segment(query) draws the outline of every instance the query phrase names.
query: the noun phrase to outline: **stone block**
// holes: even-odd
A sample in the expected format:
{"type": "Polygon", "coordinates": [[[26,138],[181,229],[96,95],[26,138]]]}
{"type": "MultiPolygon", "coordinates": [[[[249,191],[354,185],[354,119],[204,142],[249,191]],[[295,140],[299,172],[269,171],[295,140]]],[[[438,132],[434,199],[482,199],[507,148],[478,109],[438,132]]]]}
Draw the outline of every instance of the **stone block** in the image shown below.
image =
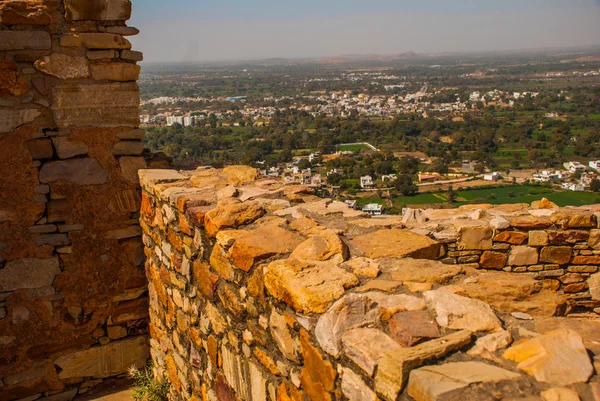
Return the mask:
{"type": "Polygon", "coordinates": [[[81,21],[85,20],[98,21],[125,21],[131,18],[132,4],[130,0],[64,0],[65,6],[65,16],[68,21],[81,21]]]}
{"type": "MultiPolygon", "coordinates": [[[[27,83],[23,77],[19,75],[17,65],[11,61],[0,60],[0,96],[20,96],[24,94],[28,91],[27,83]]],[[[11,106],[13,104],[7,104],[7,106],[11,106]]]]}
{"type": "Polygon", "coordinates": [[[14,291],[20,289],[27,289],[40,288],[52,285],[55,276],[61,273],[57,257],[49,259],[20,259],[7,262],[4,268],[0,270],[0,292],[14,291]]]}
{"type": "Polygon", "coordinates": [[[119,81],[123,82],[130,81],[137,81],[141,70],[141,67],[135,64],[128,63],[109,62],[111,63],[93,63],[91,66],[92,79],[97,80],[119,81]]]}
{"type": "Polygon", "coordinates": [[[119,52],[115,50],[97,50],[95,51],[88,51],[87,54],[87,58],[90,60],[114,59],[119,57],[119,52]]]}
{"type": "Polygon", "coordinates": [[[69,239],[67,234],[44,234],[37,237],[36,246],[50,245],[55,246],[64,246],[72,244],[69,239]]]}
{"type": "Polygon", "coordinates": [[[119,34],[123,36],[134,36],[139,34],[140,30],[134,27],[124,26],[111,26],[106,28],[106,32],[110,33],[119,34]]]}
{"type": "Polygon", "coordinates": [[[443,245],[429,237],[406,230],[396,229],[385,229],[359,236],[351,240],[351,244],[362,252],[368,257],[373,259],[384,258],[401,258],[408,257],[416,259],[429,259],[434,260],[439,258],[443,253],[443,245]]]}
{"type": "Polygon", "coordinates": [[[572,255],[572,248],[567,246],[549,246],[541,249],[540,256],[540,263],[549,263],[562,265],[570,262],[572,255]]]}
{"type": "Polygon", "coordinates": [[[138,155],[142,154],[144,146],[142,142],[138,141],[120,141],[115,144],[112,149],[112,153],[116,156],[121,156],[138,155]]]}
{"type": "Polygon", "coordinates": [[[88,146],[82,142],[73,142],[64,137],[53,137],[52,141],[60,159],[66,159],[78,156],[87,154],[88,150],[88,146]]]}
{"type": "Polygon", "coordinates": [[[457,244],[457,248],[460,250],[487,250],[492,249],[493,244],[492,240],[493,232],[489,226],[484,227],[463,227],[460,229],[457,244]]]}
{"type": "Polygon", "coordinates": [[[549,241],[549,237],[547,232],[545,231],[538,231],[534,230],[529,232],[529,241],[528,245],[531,246],[544,246],[548,245],[549,241]]]}
{"type": "Polygon", "coordinates": [[[480,268],[491,269],[502,269],[505,267],[508,260],[508,255],[500,252],[486,251],[482,255],[479,261],[480,268]]]}
{"type": "Polygon", "coordinates": [[[143,53],[138,51],[122,50],[120,54],[120,58],[124,60],[140,62],[143,61],[144,57],[143,58],[143,53]]]}
{"type": "Polygon", "coordinates": [[[130,301],[119,304],[113,311],[112,316],[112,324],[119,325],[130,321],[144,319],[148,317],[149,300],[145,297],[130,301]]]}
{"type": "Polygon", "coordinates": [[[91,158],[83,158],[81,159],[72,159],[47,163],[42,166],[40,173],[40,182],[48,184],[59,181],[63,181],[81,185],[98,185],[108,182],[108,174],[96,160],[91,158]]]}
{"type": "Polygon", "coordinates": [[[538,263],[539,258],[537,250],[534,248],[526,246],[516,246],[511,250],[509,258],[509,265],[514,266],[523,266],[534,265],[538,263]]]}
{"type": "MultiPolygon", "coordinates": [[[[28,124],[32,122],[42,114],[36,109],[5,110],[0,109],[0,133],[7,133],[15,131],[19,127],[28,124]]],[[[1,42],[1,36],[0,38],[0,44],[1,42]]]]}
{"type": "Polygon", "coordinates": [[[74,57],[59,53],[55,53],[49,56],[46,56],[36,61],[34,65],[38,70],[47,74],[63,79],[82,79],[90,77],[90,69],[88,60],[84,57],[78,56],[74,57]]]}
{"type": "Polygon", "coordinates": [[[406,311],[395,314],[391,319],[389,323],[390,332],[396,341],[406,347],[410,347],[426,340],[438,338],[441,336],[438,326],[434,319],[431,315],[429,311],[423,310],[419,311],[406,311]]]}
{"type": "Polygon", "coordinates": [[[137,127],[139,123],[139,106],[140,102],[138,85],[134,83],[114,83],[110,84],[98,84],[64,85],[55,87],[52,92],[53,99],[52,108],[57,125],[62,129],[67,129],[74,126],[117,127],[137,127]]]}
{"type": "Polygon", "coordinates": [[[342,368],[342,392],[349,401],[378,401],[378,398],[373,390],[371,390],[361,377],[348,368],[342,368]]]}
{"type": "Polygon", "coordinates": [[[104,33],[80,33],[76,34],[66,34],[61,37],[60,42],[60,46],[65,47],[84,47],[90,49],[114,49],[118,50],[122,49],[129,50],[132,46],[128,40],[119,35],[104,33]]]}
{"type": "Polygon", "coordinates": [[[144,336],[109,343],[108,345],[93,347],[87,350],[63,356],[57,359],[55,363],[61,370],[59,374],[59,379],[63,380],[75,378],[84,378],[88,377],[103,378],[117,375],[125,372],[132,366],[139,368],[143,368],[146,364],[149,354],[148,339],[144,336]]]}
{"type": "Polygon", "coordinates": [[[45,31],[0,31],[0,51],[23,50],[48,50],[52,48],[51,38],[49,33],[45,31]]]}
{"type": "Polygon", "coordinates": [[[131,157],[127,156],[119,158],[119,163],[121,170],[121,174],[123,178],[130,182],[134,184],[139,184],[138,171],[142,169],[146,169],[147,165],[145,159],[141,157],[131,157]]]}
{"type": "Polygon", "coordinates": [[[508,243],[515,245],[521,245],[525,243],[528,239],[529,235],[525,233],[513,231],[506,231],[499,234],[494,237],[494,241],[508,243]]]}
{"type": "Polygon", "coordinates": [[[403,347],[396,342],[381,330],[369,328],[358,328],[348,331],[342,338],[342,342],[345,355],[370,376],[372,376],[378,364],[380,359],[388,353],[403,347]]]}

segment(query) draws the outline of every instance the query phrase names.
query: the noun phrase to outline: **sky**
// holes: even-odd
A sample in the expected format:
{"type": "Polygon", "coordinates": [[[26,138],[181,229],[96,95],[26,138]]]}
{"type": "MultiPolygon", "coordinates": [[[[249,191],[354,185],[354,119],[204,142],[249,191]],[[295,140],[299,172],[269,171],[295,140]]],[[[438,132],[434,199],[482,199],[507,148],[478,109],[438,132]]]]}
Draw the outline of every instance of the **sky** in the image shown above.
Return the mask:
{"type": "Polygon", "coordinates": [[[335,56],[353,54],[395,54],[411,51],[418,53],[462,52],[512,50],[600,45],[600,0],[211,0],[132,0],[134,9],[129,25],[141,29],[141,34],[131,39],[135,49],[145,52],[145,62],[198,62],[236,60],[253,60],[267,58],[298,58],[335,56]]]}

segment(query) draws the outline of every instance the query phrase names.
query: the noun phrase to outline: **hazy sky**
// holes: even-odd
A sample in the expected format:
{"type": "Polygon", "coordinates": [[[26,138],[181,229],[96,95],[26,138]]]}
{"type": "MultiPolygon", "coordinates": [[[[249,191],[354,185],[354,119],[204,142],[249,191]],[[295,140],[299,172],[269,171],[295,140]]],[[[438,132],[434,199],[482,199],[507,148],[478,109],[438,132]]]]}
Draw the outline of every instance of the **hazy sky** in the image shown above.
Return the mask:
{"type": "Polygon", "coordinates": [[[134,10],[132,19],[129,24],[140,29],[142,33],[133,39],[135,49],[143,51],[148,62],[167,61],[171,62],[192,61],[241,60],[277,57],[315,57],[351,54],[394,54],[412,50],[418,53],[524,49],[550,47],[600,45],[600,0],[211,0],[133,0],[134,10]]]}

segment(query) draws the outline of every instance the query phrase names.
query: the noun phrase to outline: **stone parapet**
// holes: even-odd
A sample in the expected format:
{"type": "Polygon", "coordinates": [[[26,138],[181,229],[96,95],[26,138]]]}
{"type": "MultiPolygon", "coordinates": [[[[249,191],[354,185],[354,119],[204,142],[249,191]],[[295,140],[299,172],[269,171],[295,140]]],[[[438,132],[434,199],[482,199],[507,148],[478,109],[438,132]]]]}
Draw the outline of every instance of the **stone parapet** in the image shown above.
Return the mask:
{"type": "MultiPolygon", "coordinates": [[[[415,212],[403,217],[373,218],[342,203],[313,196],[311,188],[258,178],[256,169],[235,165],[221,170],[202,168],[194,171],[140,170],[142,193],[140,220],[147,259],[146,272],[149,281],[151,352],[155,374],[170,381],[170,400],[249,400],[253,401],[318,400],[416,400],[473,399],[520,398],[557,390],[552,387],[595,381],[591,358],[582,356],[597,345],[591,339],[600,334],[600,322],[594,317],[592,300],[597,299],[591,260],[579,260],[583,239],[552,244],[549,239],[556,228],[595,231],[597,222],[592,209],[565,209],[532,213],[530,205],[514,208],[485,206],[446,212],[415,212]],[[588,286],[588,304],[578,303],[567,291],[570,280],[588,286]],[[573,369],[564,377],[549,377],[554,366],[570,359],[564,355],[574,355],[573,369]],[[559,267],[513,274],[520,267],[541,265],[559,267]],[[528,364],[524,363],[544,351],[547,359],[528,364]],[[561,317],[584,308],[587,315],[561,317]],[[590,272],[568,270],[570,266],[588,268],[590,272]],[[505,350],[516,339],[520,345],[505,350]],[[568,346],[556,346],[558,337],[568,346]],[[572,253],[567,263],[567,246],[572,253]]],[[[592,391],[596,387],[581,384],[580,391],[592,391]]]]}
{"type": "Polygon", "coordinates": [[[124,374],[131,365],[144,366],[148,357],[148,300],[145,276],[143,270],[144,256],[139,221],[140,192],[137,171],[149,165],[142,155],[143,130],[139,129],[139,89],[136,82],[140,68],[135,62],[142,54],[130,52],[131,44],[124,36],[138,32],[124,24],[131,14],[131,2],[126,0],[38,0],[3,0],[0,6],[0,401],[46,397],[56,400],[69,400],[102,382],[105,378],[124,374]]]}

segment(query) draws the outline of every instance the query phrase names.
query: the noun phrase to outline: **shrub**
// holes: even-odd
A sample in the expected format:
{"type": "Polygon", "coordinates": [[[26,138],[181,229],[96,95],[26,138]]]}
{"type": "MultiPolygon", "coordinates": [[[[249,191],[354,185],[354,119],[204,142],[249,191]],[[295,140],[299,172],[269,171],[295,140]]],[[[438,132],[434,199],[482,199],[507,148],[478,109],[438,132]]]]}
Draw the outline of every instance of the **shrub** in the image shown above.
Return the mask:
{"type": "Polygon", "coordinates": [[[128,372],[129,377],[135,381],[135,385],[132,389],[133,393],[133,399],[136,401],[167,401],[168,397],[169,383],[163,378],[155,378],[152,370],[152,366],[149,365],[141,371],[134,367],[131,367],[128,372]]]}

